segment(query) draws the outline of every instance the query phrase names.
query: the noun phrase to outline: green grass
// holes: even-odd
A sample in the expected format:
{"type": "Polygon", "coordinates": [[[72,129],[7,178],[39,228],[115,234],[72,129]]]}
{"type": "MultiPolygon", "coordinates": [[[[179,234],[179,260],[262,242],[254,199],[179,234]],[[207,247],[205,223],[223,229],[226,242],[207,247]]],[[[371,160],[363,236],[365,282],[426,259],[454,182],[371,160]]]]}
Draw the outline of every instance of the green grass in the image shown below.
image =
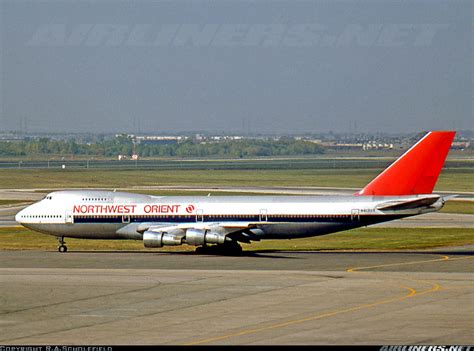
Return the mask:
{"type": "MultiPolygon", "coordinates": [[[[201,186],[300,186],[361,188],[373,179],[381,170],[377,169],[309,169],[247,170],[179,170],[175,171],[165,170],[79,170],[35,169],[29,170],[5,169],[0,171],[0,188],[22,188],[26,189],[37,188],[121,188],[133,186],[159,186],[170,185],[201,186]]],[[[474,168],[455,168],[443,170],[435,190],[452,192],[474,191],[474,168]]]]}
{"type": "Polygon", "coordinates": [[[270,240],[252,243],[251,249],[256,250],[391,250],[424,249],[449,246],[458,246],[470,244],[474,244],[474,228],[390,228],[360,228],[349,231],[311,238],[287,240],[270,240]]]}
{"type": "Polygon", "coordinates": [[[471,214],[474,214],[474,201],[457,201],[449,200],[451,201],[447,201],[445,205],[440,212],[447,213],[471,214]]]}
{"type": "Polygon", "coordinates": [[[466,192],[474,192],[474,168],[452,168],[443,170],[439,177],[439,178],[435,187],[435,191],[437,190],[441,191],[466,192]]]}
{"type": "MultiPolygon", "coordinates": [[[[362,228],[349,231],[311,238],[287,240],[266,240],[243,245],[244,251],[273,250],[390,250],[423,249],[438,247],[474,244],[474,228],[362,228]]],[[[31,249],[40,250],[55,250],[57,246],[57,240],[52,236],[41,234],[19,227],[13,228],[0,228],[0,249],[13,250],[31,249]]],[[[70,250],[145,250],[141,241],[123,240],[99,240],[65,239],[70,250]]],[[[167,247],[155,250],[162,251],[193,251],[195,247],[185,245],[176,247],[167,247]]]]}
{"type": "MultiPolygon", "coordinates": [[[[47,235],[35,232],[22,227],[15,227],[11,228],[0,228],[0,249],[7,250],[56,250],[58,241],[54,236],[47,235]]],[[[67,245],[70,250],[145,250],[142,241],[126,240],[91,240],[66,238],[65,240],[67,245]]],[[[170,251],[177,250],[181,251],[186,250],[194,250],[194,247],[184,245],[179,247],[167,247],[164,251],[170,251]]]]}
{"type": "Polygon", "coordinates": [[[356,187],[366,182],[377,173],[364,170],[348,170],[347,174],[340,174],[341,170],[239,170],[193,170],[171,171],[133,170],[36,170],[0,170],[0,188],[52,188],[103,187],[120,188],[132,186],[186,185],[213,186],[269,186],[273,185],[290,186],[333,186],[356,187]]]}

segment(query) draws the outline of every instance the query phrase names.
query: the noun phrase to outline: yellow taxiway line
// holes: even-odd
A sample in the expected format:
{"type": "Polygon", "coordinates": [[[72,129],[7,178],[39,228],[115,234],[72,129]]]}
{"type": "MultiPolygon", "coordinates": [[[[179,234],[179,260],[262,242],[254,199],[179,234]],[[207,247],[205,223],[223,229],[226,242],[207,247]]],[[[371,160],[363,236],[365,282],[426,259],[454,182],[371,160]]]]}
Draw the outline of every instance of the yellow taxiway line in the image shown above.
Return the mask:
{"type": "MultiPolygon", "coordinates": [[[[409,292],[402,296],[387,299],[365,304],[358,305],[350,308],[340,309],[325,313],[312,315],[305,318],[290,320],[285,322],[273,324],[257,328],[247,329],[210,338],[192,341],[184,345],[195,345],[215,342],[239,336],[252,334],[285,327],[310,321],[331,317],[337,315],[361,310],[374,307],[385,304],[402,301],[409,298],[439,291],[442,287],[437,283],[429,283],[433,286],[430,289],[419,292],[414,289],[414,288],[406,286],[400,286],[409,292]]],[[[443,256],[440,258],[427,260],[407,262],[361,267],[355,267],[347,269],[346,271],[351,273],[373,268],[406,265],[411,265],[432,262],[466,259],[473,257],[464,257],[452,259],[448,256],[443,256]]]]}
{"type": "Polygon", "coordinates": [[[451,259],[447,256],[442,256],[442,258],[426,260],[418,261],[407,262],[397,263],[378,265],[362,267],[358,267],[350,268],[345,271],[349,272],[354,272],[369,269],[376,268],[393,266],[410,265],[424,263],[441,261],[445,261],[451,259]]]}

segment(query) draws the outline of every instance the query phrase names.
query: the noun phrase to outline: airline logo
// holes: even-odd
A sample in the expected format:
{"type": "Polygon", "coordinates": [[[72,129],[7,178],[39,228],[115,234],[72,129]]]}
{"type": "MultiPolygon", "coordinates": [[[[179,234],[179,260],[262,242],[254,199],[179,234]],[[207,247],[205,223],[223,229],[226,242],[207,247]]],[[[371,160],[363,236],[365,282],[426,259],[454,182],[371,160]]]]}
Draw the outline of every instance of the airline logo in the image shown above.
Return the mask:
{"type": "MultiPolygon", "coordinates": [[[[73,214],[86,215],[108,214],[112,215],[144,213],[147,214],[175,214],[179,213],[182,206],[181,204],[173,204],[139,205],[134,204],[116,205],[109,205],[96,204],[92,205],[73,205],[73,214]]],[[[185,211],[190,214],[194,212],[195,206],[191,204],[185,207],[185,211]]]]}

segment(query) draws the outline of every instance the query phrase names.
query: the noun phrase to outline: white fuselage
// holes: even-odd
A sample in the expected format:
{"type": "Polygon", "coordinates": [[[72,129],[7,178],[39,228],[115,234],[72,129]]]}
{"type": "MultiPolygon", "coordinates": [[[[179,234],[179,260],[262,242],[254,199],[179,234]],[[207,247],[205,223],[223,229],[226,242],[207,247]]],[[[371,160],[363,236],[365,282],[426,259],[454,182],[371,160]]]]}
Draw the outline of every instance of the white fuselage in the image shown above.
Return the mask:
{"type": "Polygon", "coordinates": [[[390,196],[210,196],[168,196],[164,197],[118,192],[81,190],[53,192],[40,201],[19,212],[16,217],[17,221],[26,227],[42,232],[60,237],[68,237],[106,239],[142,239],[143,232],[142,227],[166,227],[179,225],[196,228],[211,223],[216,226],[230,227],[235,226],[250,227],[259,229],[260,238],[289,238],[319,235],[405,217],[436,210],[442,206],[442,200],[428,207],[405,209],[401,211],[384,211],[377,208],[382,204],[417,199],[420,195],[398,197],[390,196]]]}
{"type": "Polygon", "coordinates": [[[130,239],[143,240],[144,247],[157,247],[186,244],[205,247],[210,244],[239,251],[238,242],[249,242],[264,239],[285,239],[321,235],[439,210],[445,202],[441,196],[431,193],[444,163],[455,133],[451,131],[432,131],[425,136],[356,194],[349,196],[223,196],[212,197],[174,196],[165,197],[105,191],[78,190],[53,192],[44,199],[19,212],[15,219],[23,225],[34,230],[57,236],[60,242],[59,251],[67,251],[62,238],[67,237],[101,239],[130,239]]]}

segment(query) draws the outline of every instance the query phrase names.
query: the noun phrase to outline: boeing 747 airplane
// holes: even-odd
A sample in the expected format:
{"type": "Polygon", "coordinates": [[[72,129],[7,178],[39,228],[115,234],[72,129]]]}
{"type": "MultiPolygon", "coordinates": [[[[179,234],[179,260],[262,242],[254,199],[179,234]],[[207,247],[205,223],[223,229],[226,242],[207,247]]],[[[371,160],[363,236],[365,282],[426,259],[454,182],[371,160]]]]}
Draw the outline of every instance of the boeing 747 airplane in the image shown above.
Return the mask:
{"type": "Polygon", "coordinates": [[[195,245],[197,252],[238,253],[242,250],[239,242],[248,243],[265,239],[292,239],[322,235],[440,210],[444,204],[443,197],[432,193],[455,135],[454,131],[432,131],[425,136],[359,192],[346,196],[222,196],[214,197],[192,196],[155,196],[121,192],[90,190],[68,190],[49,193],[44,199],[25,208],[16,215],[17,222],[30,229],[57,237],[59,241],[58,252],[68,251],[63,238],[106,239],[126,239],[141,240],[146,248],[158,248],[170,245],[195,245]]]}

